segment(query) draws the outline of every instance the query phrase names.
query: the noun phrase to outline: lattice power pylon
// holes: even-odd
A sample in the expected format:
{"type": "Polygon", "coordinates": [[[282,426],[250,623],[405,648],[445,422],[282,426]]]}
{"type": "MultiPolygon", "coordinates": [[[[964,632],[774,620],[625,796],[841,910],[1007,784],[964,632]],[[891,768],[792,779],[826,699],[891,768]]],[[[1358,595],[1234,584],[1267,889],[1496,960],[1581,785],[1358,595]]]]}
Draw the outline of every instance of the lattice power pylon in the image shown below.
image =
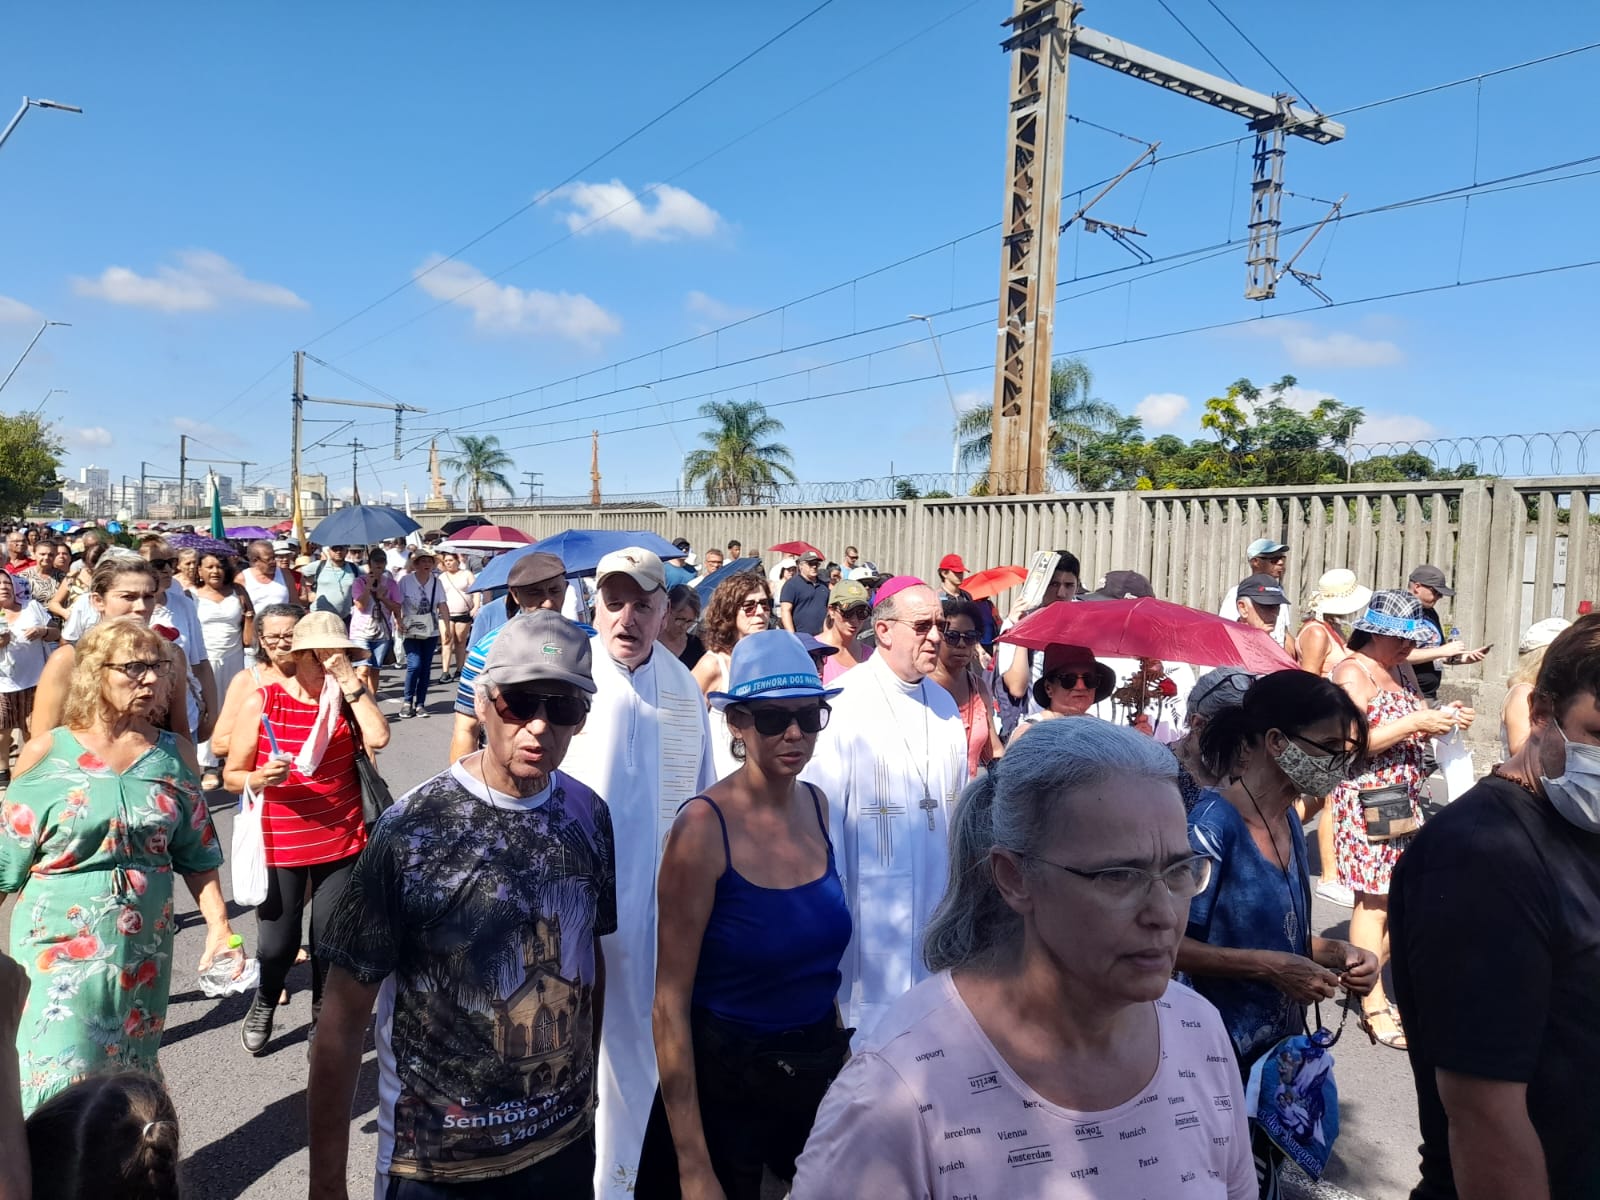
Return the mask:
{"type": "Polygon", "coordinates": [[[992,495],[1044,492],[1048,470],[1049,392],[1059,238],[1069,55],[1080,57],[1246,118],[1256,135],[1246,297],[1270,299],[1280,276],[1277,252],[1285,138],[1292,135],[1325,145],[1345,137],[1343,125],[1295,105],[1292,97],[1256,91],[1074,23],[1083,6],[1071,0],[1016,0],[1008,37],[1001,44],[1013,57],[1001,255],[1000,303],[992,426],[989,489],[992,495]]]}

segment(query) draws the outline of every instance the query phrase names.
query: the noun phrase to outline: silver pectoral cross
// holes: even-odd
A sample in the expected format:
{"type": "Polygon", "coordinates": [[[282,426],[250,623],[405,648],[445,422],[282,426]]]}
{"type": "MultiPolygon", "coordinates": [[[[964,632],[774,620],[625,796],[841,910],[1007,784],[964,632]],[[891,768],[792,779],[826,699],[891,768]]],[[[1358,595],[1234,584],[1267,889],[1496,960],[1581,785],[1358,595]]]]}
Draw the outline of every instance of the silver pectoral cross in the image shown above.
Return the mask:
{"type": "Polygon", "coordinates": [[[925,785],[923,796],[919,803],[919,808],[927,812],[928,827],[931,831],[935,829],[934,813],[937,807],[937,803],[925,785]]]}

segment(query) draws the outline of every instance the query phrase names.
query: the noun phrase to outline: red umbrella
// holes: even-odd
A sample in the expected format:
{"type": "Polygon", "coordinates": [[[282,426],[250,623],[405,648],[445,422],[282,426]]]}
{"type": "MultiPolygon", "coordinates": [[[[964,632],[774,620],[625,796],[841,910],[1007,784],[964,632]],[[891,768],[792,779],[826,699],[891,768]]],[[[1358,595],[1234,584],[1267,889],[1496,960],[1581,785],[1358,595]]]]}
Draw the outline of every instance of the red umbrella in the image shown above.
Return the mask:
{"type": "Polygon", "coordinates": [[[1004,565],[977,572],[962,581],[960,587],[975,600],[990,598],[1025,581],[1028,573],[1025,567],[1010,565],[1004,565]]]}
{"type": "Polygon", "coordinates": [[[285,520],[271,526],[271,532],[281,534],[292,532],[294,525],[293,520],[285,520]]]}
{"type": "Polygon", "coordinates": [[[463,528],[449,535],[450,540],[458,542],[479,541],[509,542],[519,544],[531,544],[535,540],[526,533],[512,527],[500,525],[481,524],[463,528]]]}
{"type": "Polygon", "coordinates": [[[1209,666],[1228,666],[1259,674],[1298,667],[1291,656],[1266,633],[1216,615],[1155,598],[1054,603],[1029,615],[998,640],[1041,650],[1056,642],[1084,646],[1099,656],[1155,659],[1209,666]]]}
{"type": "Polygon", "coordinates": [[[816,553],[821,559],[828,557],[815,547],[806,542],[797,540],[777,544],[769,548],[770,551],[798,557],[807,553],[816,553]]]}

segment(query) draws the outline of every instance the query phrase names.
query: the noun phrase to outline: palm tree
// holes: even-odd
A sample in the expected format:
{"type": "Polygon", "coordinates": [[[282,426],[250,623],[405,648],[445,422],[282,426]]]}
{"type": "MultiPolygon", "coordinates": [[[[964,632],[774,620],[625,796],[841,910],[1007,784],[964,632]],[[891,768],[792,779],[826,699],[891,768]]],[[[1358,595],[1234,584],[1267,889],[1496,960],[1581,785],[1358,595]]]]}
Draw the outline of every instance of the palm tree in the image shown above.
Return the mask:
{"type": "Polygon", "coordinates": [[[789,465],[793,457],[788,447],[769,439],[783,432],[783,423],[769,416],[760,401],[709,402],[701,406],[699,415],[715,424],[699,436],[710,447],[689,452],[684,461],[685,486],[703,485],[707,505],[737,506],[770,498],[780,482],[793,482],[796,478],[789,465]]]}
{"type": "MultiPolygon", "coordinates": [[[[1048,456],[1052,464],[1070,472],[1073,468],[1072,457],[1081,444],[1110,429],[1120,415],[1114,407],[1089,395],[1093,385],[1090,368],[1080,359],[1070,358],[1052,366],[1050,383],[1048,456]]],[[[964,412],[957,425],[961,466],[970,472],[986,473],[990,464],[993,404],[985,404],[964,412]]]]}
{"type": "Polygon", "coordinates": [[[510,493],[513,489],[504,472],[514,467],[513,459],[499,448],[499,439],[494,435],[478,436],[462,434],[455,437],[458,449],[456,454],[443,460],[441,465],[457,473],[452,486],[459,488],[464,483],[469,487],[469,506],[474,511],[482,511],[482,491],[488,484],[510,493]]]}

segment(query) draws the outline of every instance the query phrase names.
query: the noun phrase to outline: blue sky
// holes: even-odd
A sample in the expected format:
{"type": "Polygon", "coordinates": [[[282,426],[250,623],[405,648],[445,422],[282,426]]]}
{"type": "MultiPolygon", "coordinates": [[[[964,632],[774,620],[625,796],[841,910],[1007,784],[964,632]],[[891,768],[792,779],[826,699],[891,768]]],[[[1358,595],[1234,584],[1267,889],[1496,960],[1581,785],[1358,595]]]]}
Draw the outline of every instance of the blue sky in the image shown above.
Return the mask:
{"type": "MultiPolygon", "coordinates": [[[[708,397],[770,403],[804,481],[947,470],[951,407],[916,312],[932,314],[960,405],[991,394],[1008,61],[998,47],[1007,0],[933,0],[917,8],[839,0],[612,155],[582,166],[816,5],[619,4],[22,6],[9,13],[0,55],[3,120],[24,93],[81,105],[85,115],[32,110],[0,153],[0,369],[8,369],[45,317],[55,321],[0,398],[5,409],[33,408],[44,396],[68,443],[67,465],[176,474],[178,434],[195,436],[194,455],[255,459],[248,478],[287,482],[291,351],[298,347],[429,415],[407,417],[404,462],[392,460],[393,420],[382,412],[318,408],[307,440],[329,439],[306,458],[348,488],[351,437],[360,438],[362,493],[424,491],[428,431],[494,432],[551,495],[588,493],[589,430],[598,428],[607,493],[668,489],[705,426],[694,414],[708,397]],[[427,274],[418,273],[504,219],[504,225],[427,274]],[[530,201],[577,171],[575,184],[536,205],[530,201]],[[708,330],[814,296],[717,334],[708,330]]],[[[1268,304],[1244,300],[1244,248],[1142,268],[1108,237],[1072,230],[1062,239],[1056,351],[1083,350],[1100,397],[1160,430],[1193,436],[1204,400],[1243,374],[1261,384],[1293,373],[1307,402],[1328,394],[1368,410],[1363,439],[1590,428],[1594,423],[1592,268],[1359,304],[1367,297],[1600,259],[1600,175],[1351,218],[1322,234],[1303,259],[1340,306],[1330,309],[1289,279],[1268,304]]],[[[1285,225],[1314,221],[1343,192],[1349,214],[1600,154],[1586,115],[1598,51],[1344,116],[1349,139],[1330,148],[1290,139],[1285,225]]],[[[1600,40],[1600,9],[1581,3],[1349,3],[1338,8],[1217,0],[1222,9],[1328,113],[1600,40]]],[[[1140,228],[1158,261],[1244,235],[1251,147],[1238,118],[1073,59],[1069,111],[1162,149],[1096,208],[1096,216],[1140,228]]],[[[1156,0],[1089,5],[1081,23],[1213,71],[1219,69],[1156,0]]],[[[1168,0],[1192,31],[1245,83],[1267,92],[1286,86],[1204,1],[1168,0]]],[[[1140,146],[1085,124],[1070,125],[1065,172],[1069,192],[1116,174],[1140,146]]],[[[386,397],[314,363],[310,394],[382,401],[386,397]]]]}

